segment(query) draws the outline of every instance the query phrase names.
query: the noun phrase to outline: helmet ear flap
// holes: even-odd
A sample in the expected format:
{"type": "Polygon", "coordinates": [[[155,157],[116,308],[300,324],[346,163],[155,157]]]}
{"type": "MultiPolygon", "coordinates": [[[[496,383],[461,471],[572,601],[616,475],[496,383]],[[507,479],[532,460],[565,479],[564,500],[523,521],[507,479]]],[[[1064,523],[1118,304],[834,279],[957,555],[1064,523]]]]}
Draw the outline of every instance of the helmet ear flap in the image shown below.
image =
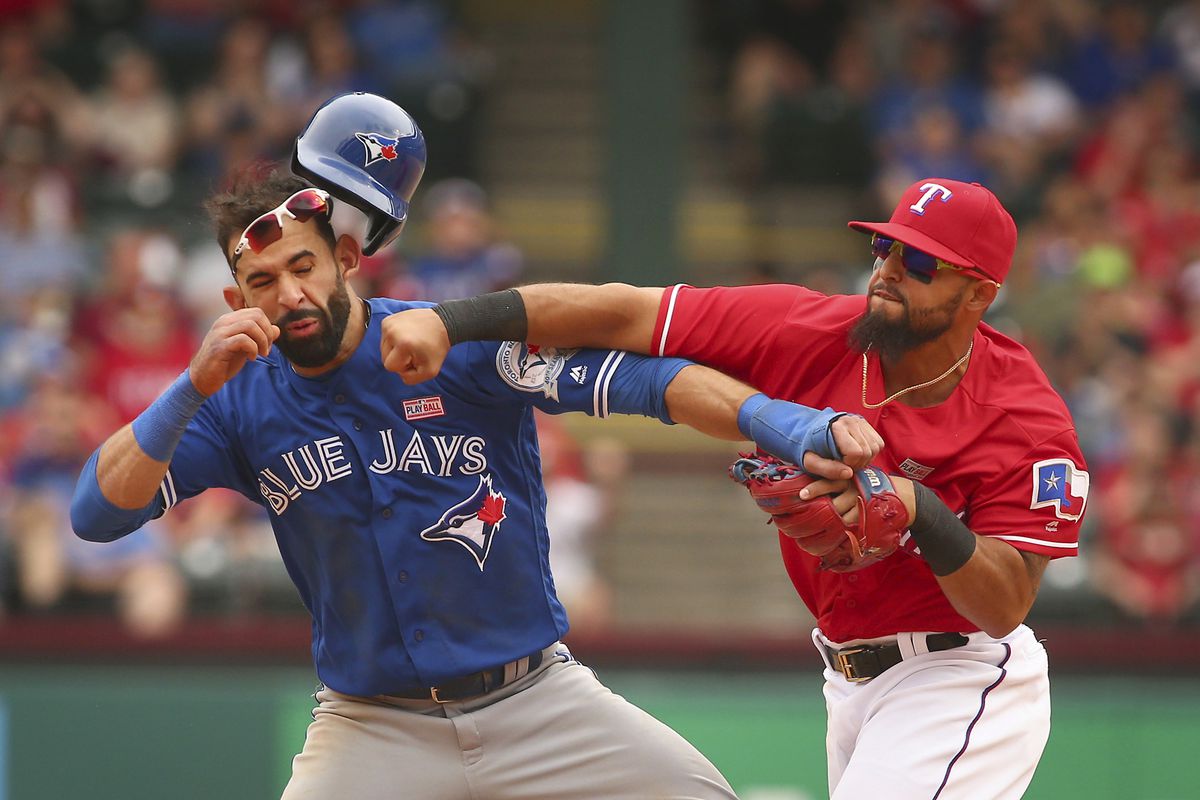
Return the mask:
{"type": "Polygon", "coordinates": [[[371,256],[398,238],[404,226],[405,220],[397,220],[377,214],[370,222],[363,244],[362,251],[364,255],[371,256]]]}
{"type": "Polygon", "coordinates": [[[348,235],[362,246],[366,244],[369,224],[367,215],[361,210],[348,202],[334,202],[330,219],[330,224],[336,240],[344,235],[348,235]]]}

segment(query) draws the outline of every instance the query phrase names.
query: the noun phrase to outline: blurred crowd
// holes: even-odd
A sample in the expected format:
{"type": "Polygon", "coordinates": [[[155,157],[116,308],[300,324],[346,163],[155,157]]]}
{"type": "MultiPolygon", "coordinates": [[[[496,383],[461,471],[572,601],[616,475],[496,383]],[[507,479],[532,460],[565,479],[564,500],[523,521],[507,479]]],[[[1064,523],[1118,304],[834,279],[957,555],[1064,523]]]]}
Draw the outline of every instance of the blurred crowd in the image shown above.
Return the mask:
{"type": "Polygon", "coordinates": [[[1015,216],[1020,231],[1017,262],[989,322],[1022,339],[1034,352],[1075,415],[1093,486],[1081,559],[1049,570],[1045,593],[1092,591],[1114,617],[1167,625],[1200,618],[1200,248],[1200,1],[1058,0],[843,2],[820,0],[705,0],[707,42],[724,55],[730,135],[739,143],[738,181],[750,193],[779,184],[830,185],[864,193],[865,203],[886,215],[905,186],[922,177],[939,176],[987,184],[1015,216]]]}
{"type": "MultiPolygon", "coordinates": [[[[522,254],[497,232],[480,172],[478,141],[492,63],[453,3],[433,0],[256,2],[8,0],[0,9],[0,615],[103,608],[145,636],[168,631],[193,608],[295,612],[297,605],[261,510],[237,496],[212,491],[115,545],[92,545],[72,537],[66,512],[78,467],[105,434],[138,414],[186,365],[203,332],[224,308],[219,290],[229,276],[199,208],[200,198],[248,161],[287,158],[293,138],[321,100],[349,88],[384,92],[414,113],[435,152],[418,197],[423,234],[364,264],[360,292],[437,301],[513,285],[522,275],[522,254]]],[[[1048,572],[1045,594],[1098,599],[1087,613],[1167,625],[1200,620],[1200,75],[1200,0],[1163,3],[1089,0],[693,0],[702,49],[721,56],[736,180],[751,195],[781,184],[844,187],[884,214],[911,180],[931,175],[984,182],[1014,211],[1020,230],[1019,258],[990,321],[1030,345],[1065,398],[1077,421],[1095,489],[1078,565],[1048,572]]],[[[591,551],[628,464],[617,448],[580,449],[554,421],[542,420],[552,527],[563,531],[554,572],[577,621],[606,624],[611,603],[591,551]]]]}
{"type": "Polygon", "coordinates": [[[116,614],[133,633],[151,637],[171,631],[190,610],[299,610],[262,510],[230,492],[210,492],[116,544],[96,545],[73,537],[68,517],[69,499],[82,461],[114,428],[131,420],[186,366],[212,319],[225,311],[220,291],[229,274],[199,206],[204,196],[249,162],[287,159],[295,136],[322,101],[345,90],[374,90],[401,102],[419,121],[437,156],[428,166],[423,190],[427,240],[419,252],[398,249],[364,263],[360,293],[438,300],[512,285],[523,268],[518,250],[497,240],[486,195],[476,181],[477,111],[490,74],[487,53],[462,25],[455,4],[430,0],[322,2],[167,0],[93,3],[62,0],[0,2],[0,429],[0,615],[91,611],[116,614]]]}

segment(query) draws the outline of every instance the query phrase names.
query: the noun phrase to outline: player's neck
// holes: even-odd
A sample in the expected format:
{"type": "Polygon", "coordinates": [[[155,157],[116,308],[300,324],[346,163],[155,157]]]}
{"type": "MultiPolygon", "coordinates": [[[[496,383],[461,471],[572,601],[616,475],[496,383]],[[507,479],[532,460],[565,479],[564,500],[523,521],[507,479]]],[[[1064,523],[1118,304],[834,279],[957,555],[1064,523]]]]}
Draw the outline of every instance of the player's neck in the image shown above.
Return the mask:
{"type": "Polygon", "coordinates": [[[949,397],[965,375],[973,358],[966,356],[974,334],[974,329],[964,332],[951,331],[937,340],[919,346],[897,358],[885,360],[881,358],[881,370],[884,377],[884,387],[887,395],[930,381],[937,381],[926,387],[905,393],[897,402],[913,407],[929,407],[943,402],[949,397]],[[944,374],[945,378],[937,379],[944,374]]]}

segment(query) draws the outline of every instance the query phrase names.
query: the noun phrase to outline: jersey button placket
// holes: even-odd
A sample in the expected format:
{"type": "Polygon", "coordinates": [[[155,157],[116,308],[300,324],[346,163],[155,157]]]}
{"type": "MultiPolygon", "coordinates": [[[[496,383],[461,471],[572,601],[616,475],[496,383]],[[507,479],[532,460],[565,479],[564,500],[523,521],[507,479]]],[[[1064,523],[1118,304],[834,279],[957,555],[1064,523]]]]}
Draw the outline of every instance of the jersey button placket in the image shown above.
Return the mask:
{"type": "Polygon", "coordinates": [[[400,583],[407,583],[409,579],[409,573],[403,570],[398,573],[397,578],[400,583]]]}
{"type": "Polygon", "coordinates": [[[380,512],[382,518],[386,520],[392,518],[393,514],[392,510],[389,508],[385,508],[380,512]]]}

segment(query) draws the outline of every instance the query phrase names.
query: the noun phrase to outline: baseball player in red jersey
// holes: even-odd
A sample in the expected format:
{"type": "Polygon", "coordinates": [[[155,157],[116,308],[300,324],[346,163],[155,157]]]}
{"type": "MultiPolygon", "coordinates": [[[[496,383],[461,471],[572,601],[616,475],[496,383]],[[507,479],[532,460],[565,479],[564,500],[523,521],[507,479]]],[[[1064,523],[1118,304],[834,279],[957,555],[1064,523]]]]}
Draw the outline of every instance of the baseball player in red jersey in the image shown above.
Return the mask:
{"type": "MultiPolygon", "coordinates": [[[[1046,653],[1024,622],[1049,559],[1075,555],[1090,482],[1068,411],[1027,349],[981,321],[1008,272],[1016,241],[1016,225],[993,194],[979,184],[927,178],[909,187],[887,223],[851,222],[851,228],[870,234],[874,266],[866,296],[828,296],[792,285],[723,288],[544,285],[521,288],[530,340],[563,346],[602,346],[695,359],[744,380],[773,397],[860,413],[883,435],[886,445],[874,464],[889,473],[909,519],[897,552],[852,572],[821,569],[821,559],[804,549],[803,541],[780,533],[783,561],[798,592],[818,622],[812,638],[826,666],[828,780],[834,800],[865,798],[1019,798],[1030,782],[1049,733],[1050,709],[1046,653]]],[[[427,309],[389,317],[388,343],[409,353],[406,381],[419,382],[436,373],[451,341],[437,315],[427,309]]],[[[856,494],[846,481],[819,480],[808,487],[810,496],[828,495],[848,523],[856,521],[856,494]]],[[[481,314],[492,312],[485,296],[470,301],[481,314]]]]}

